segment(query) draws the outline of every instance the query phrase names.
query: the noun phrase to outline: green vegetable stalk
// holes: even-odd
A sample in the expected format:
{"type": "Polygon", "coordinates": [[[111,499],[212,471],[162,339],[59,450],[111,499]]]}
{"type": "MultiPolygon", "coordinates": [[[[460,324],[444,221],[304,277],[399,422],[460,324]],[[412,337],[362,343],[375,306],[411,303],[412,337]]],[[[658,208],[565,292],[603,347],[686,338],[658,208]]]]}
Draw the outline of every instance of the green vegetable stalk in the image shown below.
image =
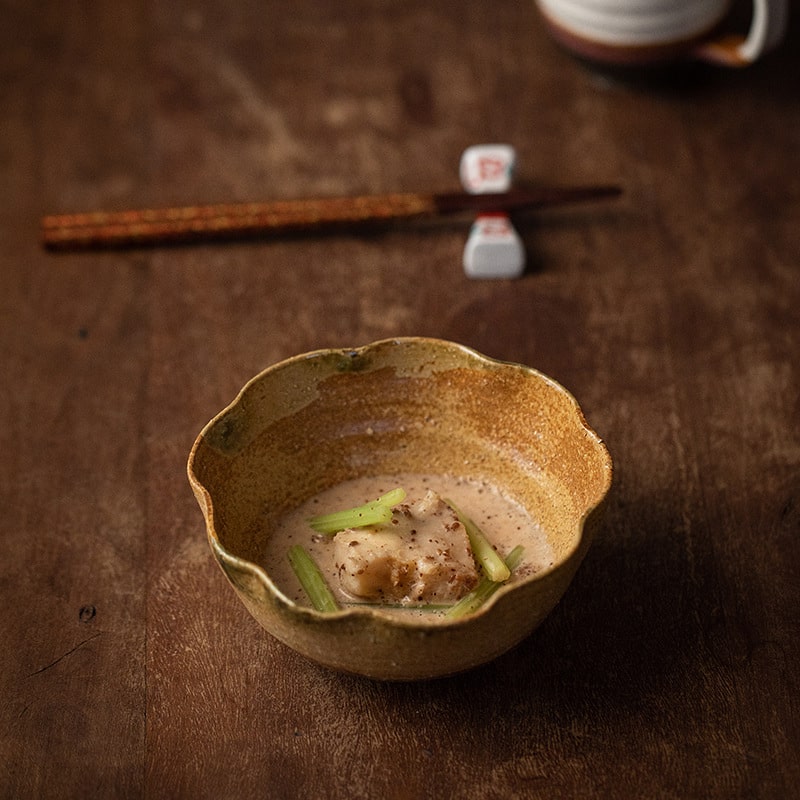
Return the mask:
{"type": "Polygon", "coordinates": [[[297,577],[315,609],[321,612],[339,611],[339,606],[334,596],[315,561],[301,545],[295,545],[288,549],[288,559],[297,577]]]}
{"type": "Polygon", "coordinates": [[[350,509],[315,516],[309,520],[310,527],[319,533],[332,534],[346,529],[381,525],[389,522],[392,517],[392,507],[403,501],[407,495],[403,488],[396,488],[383,495],[376,500],[350,509]]]}
{"type": "Polygon", "coordinates": [[[454,510],[466,530],[474,556],[484,573],[491,581],[500,582],[507,580],[510,576],[510,571],[508,567],[476,524],[453,504],[450,500],[446,500],[449,506],[454,510]]]}
{"type": "MultiPolygon", "coordinates": [[[[444,616],[453,619],[457,619],[474,612],[488,600],[499,588],[504,581],[492,581],[488,576],[484,576],[477,587],[448,609],[444,616]]],[[[510,574],[519,564],[522,559],[524,550],[522,546],[518,545],[509,553],[504,562],[510,574]]]]}

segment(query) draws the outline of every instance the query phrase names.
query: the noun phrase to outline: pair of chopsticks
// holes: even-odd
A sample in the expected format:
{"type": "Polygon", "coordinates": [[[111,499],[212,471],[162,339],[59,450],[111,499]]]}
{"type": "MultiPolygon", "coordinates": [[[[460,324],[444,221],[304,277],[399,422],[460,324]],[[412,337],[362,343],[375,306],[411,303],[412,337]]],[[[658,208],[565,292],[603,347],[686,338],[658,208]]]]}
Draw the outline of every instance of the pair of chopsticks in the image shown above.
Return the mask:
{"type": "Polygon", "coordinates": [[[47,249],[58,250],[101,249],[177,243],[188,243],[241,238],[302,231],[321,231],[339,227],[357,227],[400,220],[431,218],[464,212],[483,213],[506,213],[550,207],[617,196],[622,190],[613,186],[589,186],[585,187],[518,188],[502,194],[434,193],[400,193],[381,195],[206,205],[124,211],[106,211],[45,216],[42,221],[42,242],[47,249]]]}

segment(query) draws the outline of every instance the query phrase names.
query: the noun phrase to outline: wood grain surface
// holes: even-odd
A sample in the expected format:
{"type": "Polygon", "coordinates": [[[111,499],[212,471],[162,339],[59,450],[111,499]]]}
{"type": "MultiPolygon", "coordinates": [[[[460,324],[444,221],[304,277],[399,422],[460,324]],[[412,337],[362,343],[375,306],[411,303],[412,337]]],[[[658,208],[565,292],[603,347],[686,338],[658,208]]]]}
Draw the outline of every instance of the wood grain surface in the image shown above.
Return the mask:
{"type": "Polygon", "coordinates": [[[0,483],[3,523],[0,724],[0,798],[704,798],[800,798],[800,639],[798,537],[800,530],[800,130],[798,22],[792,18],[787,45],[748,70],[681,67],[640,77],[610,75],[576,62],[550,41],[531,3],[499,0],[292,2],[10,2],[0,27],[0,351],[3,371],[0,483]],[[356,345],[394,335],[429,335],[461,341],[489,355],[532,365],[568,386],[612,452],[616,472],[605,525],[567,595],[541,628],[511,653],[473,672],[429,683],[381,684],[332,673],[301,658],[258,629],[213,563],[184,467],[194,437],[251,376],[278,359],[319,347],[356,345]],[[522,177],[547,184],[619,183],[626,194],[612,204],[545,211],[516,221],[528,249],[529,271],[516,281],[470,281],[463,274],[464,224],[447,222],[365,235],[316,236],[124,252],[52,254],[40,248],[39,223],[45,214],[335,195],[457,190],[460,153],[481,141],[514,144],[522,177]]]}

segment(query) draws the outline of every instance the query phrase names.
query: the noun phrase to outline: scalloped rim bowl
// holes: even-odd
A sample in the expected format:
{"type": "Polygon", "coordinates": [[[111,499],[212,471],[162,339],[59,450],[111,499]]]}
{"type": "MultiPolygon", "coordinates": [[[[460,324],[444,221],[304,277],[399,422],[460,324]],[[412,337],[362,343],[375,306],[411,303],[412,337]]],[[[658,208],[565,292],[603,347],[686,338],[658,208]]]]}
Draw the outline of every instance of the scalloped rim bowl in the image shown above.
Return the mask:
{"type": "Polygon", "coordinates": [[[567,588],[590,543],[611,484],[612,463],[605,445],[587,424],[575,399],[559,384],[532,368],[488,358],[460,344],[429,338],[411,337],[384,340],[353,349],[327,349],[296,356],[266,369],[246,384],[232,404],[208,423],[195,442],[188,461],[188,477],[205,519],[208,539],[215,558],[249,612],[272,635],[306,657],[334,669],[384,680],[417,680],[453,674],[490,661],[528,636],[554,607],[567,588]],[[553,566],[502,589],[475,614],[447,623],[398,617],[378,608],[352,608],[327,615],[290,601],[259,564],[271,521],[320,491],[350,478],[398,472],[439,472],[489,480],[519,500],[543,526],[555,554],[553,566]]]}

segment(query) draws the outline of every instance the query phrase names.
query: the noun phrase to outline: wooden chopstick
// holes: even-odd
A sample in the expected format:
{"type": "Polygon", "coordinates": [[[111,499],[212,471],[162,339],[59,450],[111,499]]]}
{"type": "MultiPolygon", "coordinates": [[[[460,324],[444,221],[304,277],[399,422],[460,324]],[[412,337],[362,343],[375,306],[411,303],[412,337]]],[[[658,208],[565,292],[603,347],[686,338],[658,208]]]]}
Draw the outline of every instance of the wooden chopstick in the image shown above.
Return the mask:
{"type": "Polygon", "coordinates": [[[57,250],[99,249],[244,238],[262,235],[307,230],[324,230],[333,227],[354,227],[397,220],[442,216],[465,212],[513,212],[618,196],[622,190],[613,186],[590,186],[586,187],[519,188],[502,194],[434,193],[400,193],[381,195],[205,205],[124,211],[105,211],[45,216],[42,221],[42,242],[47,249],[57,250]]]}

